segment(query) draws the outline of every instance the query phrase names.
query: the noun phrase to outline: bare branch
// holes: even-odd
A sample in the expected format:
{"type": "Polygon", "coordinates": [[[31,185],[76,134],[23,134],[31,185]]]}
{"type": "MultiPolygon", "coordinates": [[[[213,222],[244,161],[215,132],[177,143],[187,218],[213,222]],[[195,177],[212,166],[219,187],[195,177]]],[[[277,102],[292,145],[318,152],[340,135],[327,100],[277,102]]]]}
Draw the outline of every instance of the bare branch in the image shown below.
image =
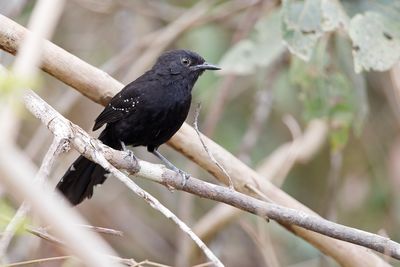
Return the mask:
{"type": "Polygon", "coordinates": [[[212,162],[214,162],[218,167],[226,176],[228,178],[229,184],[229,188],[232,190],[234,190],[234,188],[232,180],[230,176],[225,169],[215,158],[209,150],[203,140],[200,132],[198,128],[198,119],[201,107],[201,105],[199,102],[195,111],[195,116],[193,124],[193,128],[194,128],[203,147],[205,151],[206,151],[212,162]]]}

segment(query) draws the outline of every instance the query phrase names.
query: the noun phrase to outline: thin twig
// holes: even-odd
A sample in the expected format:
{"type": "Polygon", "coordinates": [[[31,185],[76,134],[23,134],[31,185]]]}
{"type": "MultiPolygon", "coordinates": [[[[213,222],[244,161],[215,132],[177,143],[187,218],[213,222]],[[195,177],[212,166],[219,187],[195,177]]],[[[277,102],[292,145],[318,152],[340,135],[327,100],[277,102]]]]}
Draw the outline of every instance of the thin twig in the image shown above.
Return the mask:
{"type": "Polygon", "coordinates": [[[48,231],[44,228],[37,228],[29,227],[29,226],[25,228],[26,231],[38,237],[55,244],[65,246],[65,243],[47,232],[48,231]]]}
{"type": "Polygon", "coordinates": [[[4,267],[13,267],[18,266],[29,265],[38,263],[42,263],[52,261],[66,260],[67,259],[73,258],[73,256],[69,255],[65,256],[63,256],[44,258],[38,259],[25,261],[13,263],[2,265],[4,267]]]}
{"type": "Polygon", "coordinates": [[[92,231],[99,233],[113,235],[122,237],[123,236],[123,232],[122,231],[109,228],[95,226],[89,225],[78,225],[84,228],[86,228],[92,231]]]}
{"type": "MultiPolygon", "coordinates": [[[[25,261],[13,263],[2,265],[2,267],[13,267],[18,266],[29,265],[37,263],[42,263],[46,262],[63,260],[75,258],[74,256],[70,255],[64,255],[66,256],[61,256],[45,258],[38,259],[25,261]]],[[[127,259],[113,256],[109,256],[111,259],[120,263],[132,267],[130,266],[135,266],[138,264],[132,259],[127,259]]]]}
{"type": "Polygon", "coordinates": [[[147,260],[145,260],[140,262],[139,262],[131,266],[132,267],[141,267],[145,265],[157,267],[171,267],[173,266],[158,263],[147,260]]]}
{"type": "Polygon", "coordinates": [[[204,149],[210,158],[212,162],[214,162],[223,173],[224,173],[228,180],[230,190],[234,190],[234,187],[233,182],[230,176],[223,166],[218,162],[209,150],[202,137],[200,132],[198,128],[198,119],[201,107],[201,105],[202,104],[198,103],[195,112],[195,116],[193,124],[193,126],[204,149]]]}
{"type": "Polygon", "coordinates": [[[204,262],[206,263],[202,263],[197,265],[191,266],[194,267],[205,267],[213,265],[212,264],[212,262],[204,262]]]}
{"type": "MultiPolygon", "coordinates": [[[[63,245],[65,246],[64,242],[63,242],[49,233],[48,232],[49,227],[43,228],[35,228],[30,226],[26,226],[28,227],[25,227],[25,230],[30,233],[46,240],[50,242],[55,243],[59,245],[63,245]]],[[[89,225],[78,225],[78,226],[89,229],[90,230],[99,233],[112,235],[119,236],[123,236],[123,233],[120,231],[112,229],[100,227],[97,227],[89,225]]]]}
{"type": "MultiPolygon", "coordinates": [[[[40,228],[26,227],[25,230],[30,233],[49,242],[62,246],[66,246],[65,242],[55,237],[47,232],[47,229],[43,228],[40,228]]],[[[110,255],[109,257],[126,265],[130,266],[137,263],[136,262],[136,261],[132,259],[120,258],[121,257],[112,256],[110,255]]],[[[89,225],[80,225],[86,227],[89,225]]]]}

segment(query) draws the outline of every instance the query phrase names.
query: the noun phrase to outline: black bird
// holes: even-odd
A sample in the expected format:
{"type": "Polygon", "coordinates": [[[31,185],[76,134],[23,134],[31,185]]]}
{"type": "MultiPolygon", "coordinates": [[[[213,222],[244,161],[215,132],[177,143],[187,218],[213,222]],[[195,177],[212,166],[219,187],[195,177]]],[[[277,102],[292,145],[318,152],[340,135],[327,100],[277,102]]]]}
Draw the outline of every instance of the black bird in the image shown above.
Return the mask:
{"type": "MultiPolygon", "coordinates": [[[[179,129],[187,117],[191,102],[191,91],[199,76],[206,70],[218,70],[219,68],[206,62],[201,56],[194,52],[187,50],[175,50],[163,53],[151,69],[125,87],[116,95],[112,99],[95,121],[94,131],[106,124],[106,128],[101,132],[99,139],[105,144],[115,149],[124,150],[124,144],[132,146],[146,146],[148,151],[152,153],[165,163],[168,167],[179,173],[184,174],[157,151],[158,147],[172,137],[179,129]]],[[[105,183],[107,171],[99,165],[85,158],[81,155],[71,166],[56,186],[73,205],[81,203],[84,199],[92,197],[94,185],[105,183]]]]}

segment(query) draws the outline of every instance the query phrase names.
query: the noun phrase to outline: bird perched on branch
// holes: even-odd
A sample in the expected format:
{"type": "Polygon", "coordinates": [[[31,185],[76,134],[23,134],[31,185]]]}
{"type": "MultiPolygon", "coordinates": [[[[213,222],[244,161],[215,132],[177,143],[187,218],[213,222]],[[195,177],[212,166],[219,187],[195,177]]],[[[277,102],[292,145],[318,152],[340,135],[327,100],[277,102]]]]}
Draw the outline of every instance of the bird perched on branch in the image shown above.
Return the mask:
{"type": "MultiPolygon", "coordinates": [[[[175,50],[163,53],[151,69],[125,87],[116,95],[112,99],[95,121],[94,131],[106,124],[105,128],[98,138],[105,144],[115,149],[120,150],[124,148],[124,144],[132,146],[146,146],[148,151],[156,156],[170,168],[179,173],[187,179],[187,175],[177,168],[158,152],[158,147],[170,139],[179,129],[187,117],[191,102],[191,91],[199,76],[206,70],[218,70],[219,68],[206,62],[201,56],[194,52],[187,50],[175,50]]],[[[94,186],[105,182],[107,171],[97,164],[81,156],[70,167],[56,186],[73,205],[79,204],[86,198],[90,198],[93,194],[94,186]]]]}

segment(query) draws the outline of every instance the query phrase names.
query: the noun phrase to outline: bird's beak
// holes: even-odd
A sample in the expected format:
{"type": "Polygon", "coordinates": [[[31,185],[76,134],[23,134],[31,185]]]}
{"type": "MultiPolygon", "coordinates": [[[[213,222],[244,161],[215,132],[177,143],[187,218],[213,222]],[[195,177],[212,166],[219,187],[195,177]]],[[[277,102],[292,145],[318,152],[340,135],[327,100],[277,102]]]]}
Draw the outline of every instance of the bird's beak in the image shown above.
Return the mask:
{"type": "Polygon", "coordinates": [[[199,65],[193,66],[195,70],[219,70],[222,69],[218,67],[218,66],[210,64],[206,62],[203,62],[205,63],[199,65]]]}

